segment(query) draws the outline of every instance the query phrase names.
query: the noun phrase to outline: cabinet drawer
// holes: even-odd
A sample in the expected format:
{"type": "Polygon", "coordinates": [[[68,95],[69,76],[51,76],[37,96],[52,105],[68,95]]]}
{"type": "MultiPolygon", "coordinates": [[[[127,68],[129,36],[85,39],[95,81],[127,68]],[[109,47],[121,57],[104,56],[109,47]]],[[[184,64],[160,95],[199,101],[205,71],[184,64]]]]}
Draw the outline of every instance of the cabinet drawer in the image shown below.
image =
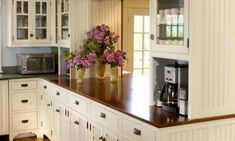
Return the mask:
{"type": "Polygon", "coordinates": [[[58,88],[53,88],[52,90],[52,94],[55,100],[60,102],[65,103],[66,102],[65,98],[66,100],[66,95],[64,91],[58,88]]]}
{"type": "Polygon", "coordinates": [[[12,109],[13,111],[26,110],[32,110],[37,108],[37,93],[33,92],[29,92],[31,93],[18,93],[12,94],[12,102],[11,100],[12,109]]]}
{"type": "Polygon", "coordinates": [[[43,93],[48,95],[52,94],[53,90],[53,86],[50,84],[48,83],[50,82],[42,81],[41,85],[41,89],[43,93]]]}
{"type": "Polygon", "coordinates": [[[155,134],[153,130],[152,132],[152,130],[145,127],[134,122],[124,118],[122,118],[121,129],[124,134],[128,136],[130,136],[136,139],[136,140],[143,141],[155,141],[155,134]]]}
{"type": "Polygon", "coordinates": [[[38,85],[38,81],[35,79],[21,79],[17,80],[10,80],[11,86],[11,91],[15,91],[28,90],[37,90],[38,85]]]}
{"type": "Polygon", "coordinates": [[[32,113],[28,113],[14,114],[12,116],[12,127],[13,131],[26,130],[32,129],[36,129],[37,127],[37,112],[30,112],[32,113]]]}
{"type": "Polygon", "coordinates": [[[92,102],[91,107],[91,117],[95,120],[103,125],[112,129],[113,129],[117,130],[118,128],[118,115],[105,109],[101,107],[96,104],[93,104],[92,102]]]}
{"type": "Polygon", "coordinates": [[[89,114],[88,113],[88,104],[87,100],[84,99],[77,96],[74,96],[70,95],[69,98],[69,106],[74,110],[85,115],[89,114]]]}

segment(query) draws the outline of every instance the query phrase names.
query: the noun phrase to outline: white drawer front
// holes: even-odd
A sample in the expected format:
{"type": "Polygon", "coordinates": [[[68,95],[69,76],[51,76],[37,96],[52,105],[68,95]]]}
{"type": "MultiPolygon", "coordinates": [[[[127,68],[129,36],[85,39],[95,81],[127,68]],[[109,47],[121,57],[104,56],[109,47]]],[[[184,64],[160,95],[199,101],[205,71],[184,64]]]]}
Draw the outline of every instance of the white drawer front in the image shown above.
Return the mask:
{"type": "Polygon", "coordinates": [[[37,127],[37,112],[30,112],[32,113],[28,113],[14,114],[12,116],[12,127],[13,131],[27,130],[32,129],[36,129],[37,127]]]}
{"type": "Polygon", "coordinates": [[[117,130],[118,128],[118,115],[103,108],[97,105],[92,103],[91,106],[91,117],[96,121],[107,127],[109,127],[109,128],[117,130]]]}
{"type": "Polygon", "coordinates": [[[48,94],[48,95],[53,92],[53,88],[52,85],[45,81],[42,81],[41,85],[41,89],[44,94],[48,94]]]}
{"type": "Polygon", "coordinates": [[[37,90],[38,86],[38,81],[35,79],[20,79],[16,80],[10,80],[11,84],[11,91],[15,91],[28,90],[37,90]]]}
{"type": "Polygon", "coordinates": [[[136,140],[143,141],[155,141],[155,135],[154,131],[151,130],[136,123],[132,121],[128,120],[124,118],[122,118],[122,124],[121,122],[122,126],[122,131],[125,135],[130,136],[136,139],[136,140]]]}
{"type": "Polygon", "coordinates": [[[77,96],[75,96],[69,95],[69,106],[74,110],[85,115],[89,114],[88,113],[88,104],[87,100],[84,99],[77,96]]]}
{"type": "Polygon", "coordinates": [[[12,102],[11,100],[12,110],[15,111],[28,110],[32,110],[37,108],[37,93],[33,92],[29,92],[31,93],[18,93],[12,94],[12,102]]]}

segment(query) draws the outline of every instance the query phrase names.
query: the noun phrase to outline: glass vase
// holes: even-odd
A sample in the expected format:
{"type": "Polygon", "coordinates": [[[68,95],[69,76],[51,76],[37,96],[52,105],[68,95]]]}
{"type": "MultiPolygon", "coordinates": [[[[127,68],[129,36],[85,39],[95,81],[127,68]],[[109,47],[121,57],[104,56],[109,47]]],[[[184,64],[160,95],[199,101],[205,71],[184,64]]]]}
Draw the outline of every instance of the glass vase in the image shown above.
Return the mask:
{"type": "Polygon", "coordinates": [[[81,84],[82,83],[84,82],[85,68],[81,68],[76,70],[76,75],[77,83],[81,84]]]}
{"type": "Polygon", "coordinates": [[[118,81],[118,67],[111,67],[110,70],[110,82],[115,83],[118,81]]]}
{"type": "Polygon", "coordinates": [[[96,64],[96,69],[95,67],[96,71],[96,78],[99,79],[104,79],[104,77],[106,69],[106,64],[102,63],[101,61],[97,61],[96,64]]]}

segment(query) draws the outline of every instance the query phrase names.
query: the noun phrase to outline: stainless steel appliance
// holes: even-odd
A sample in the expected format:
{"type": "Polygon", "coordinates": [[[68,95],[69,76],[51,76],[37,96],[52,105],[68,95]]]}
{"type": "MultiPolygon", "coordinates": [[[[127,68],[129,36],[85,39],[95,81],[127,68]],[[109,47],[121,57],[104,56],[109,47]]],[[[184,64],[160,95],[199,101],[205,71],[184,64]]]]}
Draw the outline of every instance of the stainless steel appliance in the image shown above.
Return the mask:
{"type": "Polygon", "coordinates": [[[183,94],[180,90],[184,89],[185,91],[185,95],[187,95],[188,87],[188,66],[186,65],[182,65],[175,63],[177,64],[171,65],[166,65],[164,68],[164,81],[165,83],[161,90],[160,99],[162,102],[162,109],[166,111],[173,112],[179,112],[179,108],[180,109],[183,107],[179,107],[178,104],[179,94],[183,94]]]}
{"type": "Polygon", "coordinates": [[[55,71],[55,58],[53,54],[19,54],[17,55],[18,65],[18,72],[21,74],[29,74],[46,73],[54,73],[55,71]]]}

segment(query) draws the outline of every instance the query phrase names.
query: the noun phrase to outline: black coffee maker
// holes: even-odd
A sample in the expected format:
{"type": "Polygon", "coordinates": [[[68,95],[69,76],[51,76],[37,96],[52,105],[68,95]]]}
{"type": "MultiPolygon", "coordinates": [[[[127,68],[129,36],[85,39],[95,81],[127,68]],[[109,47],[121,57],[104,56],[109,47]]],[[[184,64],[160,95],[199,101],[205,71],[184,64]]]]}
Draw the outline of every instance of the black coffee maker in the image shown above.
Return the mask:
{"type": "Polygon", "coordinates": [[[172,65],[166,65],[164,68],[164,79],[165,83],[163,87],[162,88],[160,96],[160,100],[162,101],[162,109],[169,112],[177,112],[179,111],[178,104],[178,65],[176,64],[172,65]]]}

